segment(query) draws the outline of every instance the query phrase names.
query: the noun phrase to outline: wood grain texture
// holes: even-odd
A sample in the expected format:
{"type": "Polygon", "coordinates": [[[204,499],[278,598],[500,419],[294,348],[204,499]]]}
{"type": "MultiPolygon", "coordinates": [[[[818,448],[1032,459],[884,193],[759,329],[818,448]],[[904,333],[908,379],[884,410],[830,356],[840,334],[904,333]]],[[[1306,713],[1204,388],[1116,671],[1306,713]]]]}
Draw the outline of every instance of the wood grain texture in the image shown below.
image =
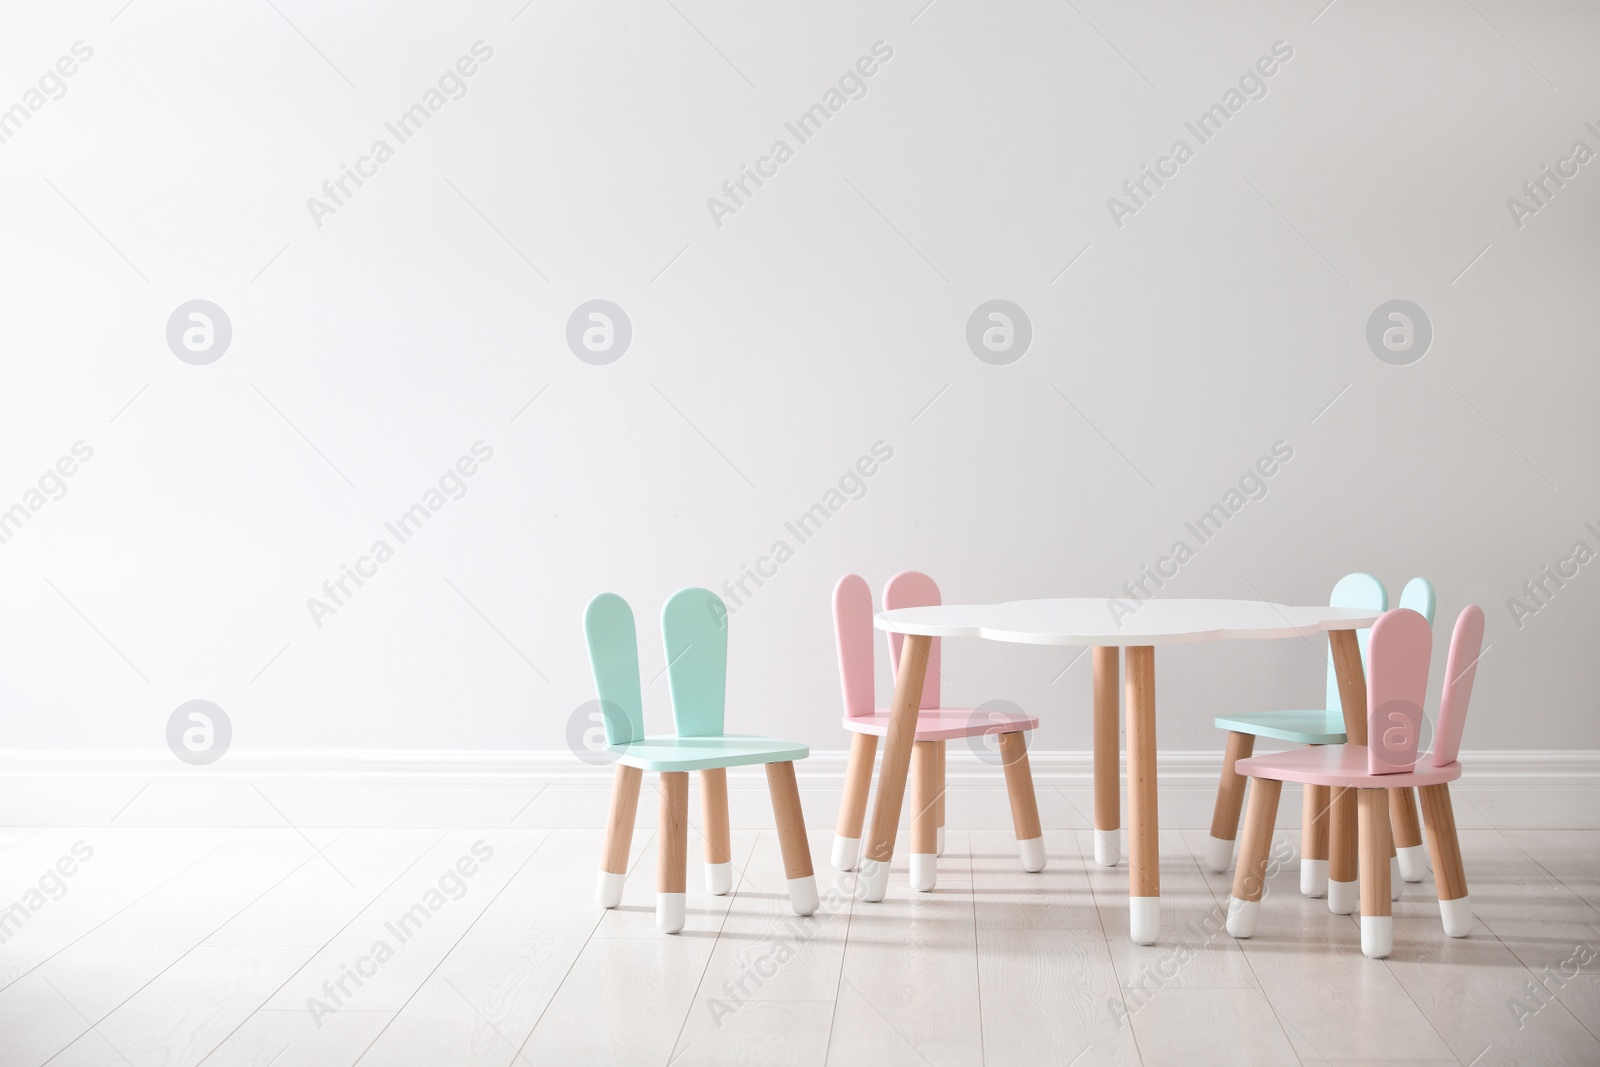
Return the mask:
{"type": "Polygon", "coordinates": [[[1283,783],[1270,779],[1255,779],[1249,794],[1249,809],[1236,867],[1232,896],[1243,901],[1258,901],[1262,899],[1278,807],[1283,783]]]}
{"type": "Polygon", "coordinates": [[[1126,649],[1126,698],[1128,766],[1129,864],[1130,897],[1160,896],[1160,879],[1158,840],[1158,810],[1155,723],[1155,663],[1153,646],[1133,646],[1126,649]]]}
{"type": "Polygon", "coordinates": [[[1120,648],[1113,646],[1098,646],[1093,649],[1093,748],[1094,824],[1097,829],[1112,830],[1121,827],[1120,738],[1120,648]]]}
{"type": "Polygon", "coordinates": [[[910,636],[904,640],[891,709],[891,722],[884,743],[875,805],[865,852],[867,859],[886,863],[892,860],[904,795],[932,637],[910,636]]]}
{"type": "Polygon", "coordinates": [[[1237,760],[1248,758],[1253,752],[1255,739],[1253,735],[1230,730],[1226,738],[1222,769],[1211,824],[1211,837],[1230,841],[1235,840],[1246,789],[1247,779],[1234,770],[1237,760]]]}
{"type": "Polygon", "coordinates": [[[659,829],[658,834],[658,893],[684,893],[686,886],[689,772],[665,772],[661,774],[659,829]]]}
{"type": "Polygon", "coordinates": [[[938,791],[936,741],[916,741],[914,745],[911,770],[910,851],[916,854],[931,855],[936,851],[937,798],[938,791]]]}
{"type": "Polygon", "coordinates": [[[999,749],[1012,815],[1014,832],[1017,840],[1032,840],[1041,836],[1041,827],[1036,794],[1027,749],[1026,735],[1020,731],[1000,734],[999,749]]]}
{"type": "Polygon", "coordinates": [[[632,841],[643,772],[637,768],[620,764],[616,767],[606,826],[606,834],[601,869],[610,873],[625,874],[632,841]]]}
{"type": "Polygon", "coordinates": [[[836,831],[839,836],[859,840],[863,829],[877,747],[877,735],[853,732],[847,765],[845,785],[840,805],[836,831]]]}
{"type": "Polygon", "coordinates": [[[1419,819],[1415,791],[1410,788],[1389,790],[1390,816],[1394,845],[1398,847],[1412,847],[1422,844],[1422,831],[1419,819]]]}
{"type": "Polygon", "coordinates": [[[784,867],[787,878],[792,879],[810,876],[814,872],[807,836],[802,805],[797,785],[795,769],[793,762],[779,762],[765,765],[779,840],[782,848],[784,867]]]}
{"type": "Polygon", "coordinates": [[[1358,789],[1357,795],[1359,835],[1360,916],[1387,916],[1391,914],[1391,848],[1387,789],[1358,789]]]}
{"type": "Polygon", "coordinates": [[[1432,860],[1438,900],[1455,900],[1467,895],[1467,887],[1457,828],[1448,785],[1423,786],[1419,790],[1423,816],[1427,826],[1427,839],[1432,860]]]}
{"type": "Polygon", "coordinates": [[[726,863],[731,861],[727,773],[725,768],[714,768],[700,771],[702,795],[704,850],[705,862],[712,864],[726,863]]]}
{"type": "Polygon", "coordinates": [[[1329,855],[1329,834],[1331,795],[1328,786],[1302,786],[1302,853],[1305,859],[1326,860],[1329,855]]]}

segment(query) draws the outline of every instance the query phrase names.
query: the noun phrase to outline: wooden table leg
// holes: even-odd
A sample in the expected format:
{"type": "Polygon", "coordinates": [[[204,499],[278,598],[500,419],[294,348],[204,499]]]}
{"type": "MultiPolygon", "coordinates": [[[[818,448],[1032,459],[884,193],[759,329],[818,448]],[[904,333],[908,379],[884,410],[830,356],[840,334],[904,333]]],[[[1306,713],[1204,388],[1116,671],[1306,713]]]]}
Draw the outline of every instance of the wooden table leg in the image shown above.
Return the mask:
{"type": "Polygon", "coordinates": [[[893,856],[932,638],[920,635],[907,635],[903,644],[888,727],[883,746],[878,785],[865,857],[862,864],[863,899],[870,902],[881,901],[886,893],[890,863],[893,856]]]}
{"type": "Polygon", "coordinates": [[[1154,649],[1150,646],[1133,646],[1126,649],[1127,748],[1129,753],[1128,782],[1130,897],[1130,937],[1137,944],[1152,944],[1158,939],[1160,926],[1160,882],[1158,837],[1154,649]]]}
{"type": "Polygon", "coordinates": [[[1116,645],[1093,648],[1093,706],[1094,848],[1096,864],[1108,867],[1118,865],[1121,849],[1119,698],[1120,650],[1116,645]]]}
{"type": "MultiPolygon", "coordinates": [[[[1328,900],[1331,911],[1347,915],[1356,909],[1355,889],[1357,849],[1356,799],[1352,794],[1341,801],[1338,790],[1334,790],[1330,827],[1328,900]],[[1333,871],[1340,860],[1349,860],[1348,872],[1341,877],[1333,871]],[[1333,884],[1347,879],[1349,883],[1337,886],[1333,884]]],[[[1356,631],[1351,629],[1329,630],[1328,635],[1338,687],[1347,740],[1349,744],[1366,745],[1368,740],[1366,680],[1356,631]]]]}

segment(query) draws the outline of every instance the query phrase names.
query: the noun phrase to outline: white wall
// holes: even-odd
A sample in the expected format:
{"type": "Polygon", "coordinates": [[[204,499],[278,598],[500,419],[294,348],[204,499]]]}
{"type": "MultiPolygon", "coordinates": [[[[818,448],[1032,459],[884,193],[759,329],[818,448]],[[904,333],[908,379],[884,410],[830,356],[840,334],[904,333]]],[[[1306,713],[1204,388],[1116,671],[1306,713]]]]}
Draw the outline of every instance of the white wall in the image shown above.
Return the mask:
{"type": "MultiPolygon", "coordinates": [[[[1469,747],[1600,748],[1600,564],[1585,567],[1519,628],[1506,601],[1580,540],[1600,550],[1596,420],[1600,163],[1589,163],[1519,228],[1506,200],[1580,141],[1600,151],[1600,8],[1546,3],[1283,4],[931,3],[732,4],[705,0],[367,5],[105,1],[8,10],[0,40],[0,108],[12,105],[80,39],[94,54],[1,145],[0,509],[20,501],[79,440],[94,454],[0,546],[0,710],[9,747],[159,750],[172,709],[200,697],[227,709],[237,749],[561,749],[570,711],[591,696],[578,619],[590,595],[616,590],[640,612],[647,676],[659,671],[658,605],[676,587],[735,579],[781,538],[797,551],[733,618],[731,723],[842,748],[828,596],[838,575],[928,569],[952,600],[1115,594],[1280,440],[1294,455],[1162,593],[1317,602],[1347,569],[1435,580],[1445,623],[1472,600],[1491,620],[1469,747]],[[480,440],[494,455],[341,609],[315,624],[306,602],[368,547],[480,440]],[[1436,336],[1420,362],[1392,367],[1367,349],[1368,315],[1395,297],[1424,307],[1436,336]],[[625,308],[634,337],[617,363],[590,366],[565,346],[568,315],[594,297],[625,308]],[[968,315],[995,297],[1025,308],[1034,339],[1019,362],[989,366],[967,348],[968,315]],[[211,365],[180,362],[164,337],[173,309],[199,297],[225,309],[234,337],[211,365]],[[894,53],[808,144],[784,129],[881,40],[894,53]],[[384,130],[480,40],[494,53],[407,144],[384,130]],[[808,544],[784,531],[881,440],[894,454],[808,544]],[[1293,54],[1208,144],[1185,129],[1281,40],[1293,54]],[[1196,154],[1119,228],[1106,202],[1181,137],[1196,154]],[[795,155],[719,227],[706,200],[782,137],[795,155]],[[395,155],[318,226],[306,202],[381,137],[395,155]]],[[[1323,691],[1318,649],[1291,641],[1173,649],[1159,658],[1162,747],[1217,749],[1212,712],[1315,702],[1323,691]]],[[[1038,746],[1087,748],[1088,661],[1057,650],[967,645],[946,651],[949,701],[1010,700],[1046,716],[1038,746]]],[[[666,726],[665,683],[655,683],[647,714],[666,726]]]]}

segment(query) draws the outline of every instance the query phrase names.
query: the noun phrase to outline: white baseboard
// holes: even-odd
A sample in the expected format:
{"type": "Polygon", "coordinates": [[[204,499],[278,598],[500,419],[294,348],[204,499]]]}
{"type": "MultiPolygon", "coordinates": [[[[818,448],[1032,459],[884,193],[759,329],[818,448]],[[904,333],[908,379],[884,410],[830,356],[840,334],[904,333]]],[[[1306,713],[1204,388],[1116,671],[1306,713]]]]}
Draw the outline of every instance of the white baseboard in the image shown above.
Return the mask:
{"type": "MultiPolygon", "coordinates": [[[[384,825],[601,825],[613,768],[584,764],[567,752],[438,750],[234,751],[206,768],[183,764],[166,751],[13,751],[0,753],[0,826],[190,825],[384,825]]],[[[1456,792],[1495,826],[1533,828],[1600,827],[1600,751],[1513,751],[1464,752],[1465,774],[1456,792]]],[[[1221,765],[1221,751],[1158,752],[1163,826],[1205,826],[1221,765]]],[[[1062,826],[1082,823],[1075,813],[1091,810],[1092,758],[1088,751],[1035,751],[1029,757],[1043,810],[1058,799],[1062,826]]],[[[958,743],[949,748],[946,770],[952,790],[969,795],[983,818],[1008,821],[1000,769],[958,743]]],[[[848,753],[816,750],[799,768],[802,791],[819,831],[835,812],[848,753]]],[[[756,766],[729,771],[734,788],[765,791],[764,771],[756,766]]],[[[1280,823],[1290,824],[1298,804],[1285,806],[1280,823]]]]}

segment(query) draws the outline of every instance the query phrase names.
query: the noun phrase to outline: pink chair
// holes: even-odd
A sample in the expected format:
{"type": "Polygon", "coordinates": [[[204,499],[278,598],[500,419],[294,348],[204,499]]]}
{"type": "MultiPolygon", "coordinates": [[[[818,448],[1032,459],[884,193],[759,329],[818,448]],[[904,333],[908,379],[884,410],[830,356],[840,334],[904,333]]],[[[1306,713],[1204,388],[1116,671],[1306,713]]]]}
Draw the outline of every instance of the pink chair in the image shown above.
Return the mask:
{"type": "Polygon", "coordinates": [[[1444,929],[1450,937],[1466,937],[1473,923],[1448,784],[1460,777],[1459,748],[1486,622],[1481,607],[1471,604],[1459,615],[1452,637],[1434,747],[1423,766],[1418,766],[1418,748],[1432,645],[1431,629],[1421,613],[1400,608],[1383,614],[1371,629],[1367,693],[1369,745],[1334,745],[1299,749],[1238,761],[1235,770],[1251,779],[1245,837],[1235,875],[1226,929],[1238,939],[1254,932],[1282,782],[1331,787],[1337,825],[1340,805],[1357,803],[1362,953],[1369,957],[1386,958],[1392,950],[1393,928],[1390,889],[1390,826],[1387,789],[1418,787],[1444,929]]]}
{"type": "MultiPolygon", "coordinates": [[[[943,852],[945,797],[945,741],[998,734],[999,762],[1003,764],[1022,867],[1027,872],[1043,871],[1046,861],[1034,789],[1023,731],[1038,728],[1038,719],[1018,712],[940,707],[940,640],[932,640],[916,729],[911,772],[912,812],[911,886],[917,891],[932,891],[936,881],[936,857],[943,852]]],[[[853,870],[859,861],[862,831],[878,738],[887,734],[891,710],[875,706],[873,601],[866,581],[854,574],[841,578],[834,589],[834,615],[840,674],[845,706],[844,727],[854,733],[832,857],[833,866],[842,871],[853,870]]],[[[903,571],[888,580],[883,597],[885,610],[940,604],[940,593],[932,579],[921,572],[903,571]]],[[[891,665],[897,672],[903,635],[889,634],[891,665]]]]}

